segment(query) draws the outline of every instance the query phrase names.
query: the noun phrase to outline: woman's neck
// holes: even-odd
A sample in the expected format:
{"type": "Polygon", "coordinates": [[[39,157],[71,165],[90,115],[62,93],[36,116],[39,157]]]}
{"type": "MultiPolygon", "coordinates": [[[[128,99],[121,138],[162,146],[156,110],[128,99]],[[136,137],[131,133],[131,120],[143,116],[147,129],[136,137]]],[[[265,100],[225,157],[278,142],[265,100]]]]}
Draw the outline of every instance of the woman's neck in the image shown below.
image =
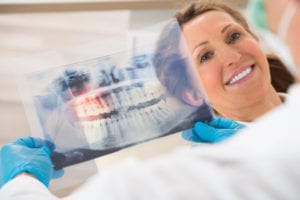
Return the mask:
{"type": "Polygon", "coordinates": [[[250,122],[254,121],[256,119],[269,111],[270,111],[283,103],[278,93],[272,87],[271,91],[258,101],[252,104],[242,108],[232,109],[228,110],[224,112],[219,112],[221,116],[235,120],[239,121],[250,122]]]}

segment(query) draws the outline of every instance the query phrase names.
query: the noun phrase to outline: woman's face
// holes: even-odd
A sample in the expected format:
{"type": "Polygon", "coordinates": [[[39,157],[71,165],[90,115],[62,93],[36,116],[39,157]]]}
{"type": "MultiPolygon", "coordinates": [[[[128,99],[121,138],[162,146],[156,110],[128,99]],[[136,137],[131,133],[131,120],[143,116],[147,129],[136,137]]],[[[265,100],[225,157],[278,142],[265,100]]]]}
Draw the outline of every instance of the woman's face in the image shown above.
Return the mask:
{"type": "Polygon", "coordinates": [[[220,11],[210,11],[197,17],[185,24],[182,28],[184,37],[200,76],[210,102],[214,108],[221,114],[232,110],[250,106],[260,101],[263,96],[271,85],[269,66],[265,55],[259,46],[258,41],[228,14],[220,11]]]}

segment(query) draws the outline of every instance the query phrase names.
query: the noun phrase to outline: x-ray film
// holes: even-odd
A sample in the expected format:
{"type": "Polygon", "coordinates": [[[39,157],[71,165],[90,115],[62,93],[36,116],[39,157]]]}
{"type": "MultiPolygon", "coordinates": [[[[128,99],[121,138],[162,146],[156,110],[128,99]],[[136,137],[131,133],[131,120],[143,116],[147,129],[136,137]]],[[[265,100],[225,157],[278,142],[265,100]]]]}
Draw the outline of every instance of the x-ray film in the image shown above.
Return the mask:
{"type": "Polygon", "coordinates": [[[130,37],[132,46],[126,50],[73,63],[32,72],[23,75],[24,82],[27,86],[38,121],[45,138],[53,142],[56,147],[55,151],[52,155],[52,160],[56,169],[58,169],[105,155],[130,146],[191,128],[196,121],[206,121],[211,119],[212,112],[201,87],[201,83],[182,39],[180,29],[174,20],[158,29],[141,32],[130,37]],[[165,47],[167,43],[173,46],[172,52],[168,55],[165,47]],[[165,31],[171,31],[167,40],[161,40],[165,31]]]}

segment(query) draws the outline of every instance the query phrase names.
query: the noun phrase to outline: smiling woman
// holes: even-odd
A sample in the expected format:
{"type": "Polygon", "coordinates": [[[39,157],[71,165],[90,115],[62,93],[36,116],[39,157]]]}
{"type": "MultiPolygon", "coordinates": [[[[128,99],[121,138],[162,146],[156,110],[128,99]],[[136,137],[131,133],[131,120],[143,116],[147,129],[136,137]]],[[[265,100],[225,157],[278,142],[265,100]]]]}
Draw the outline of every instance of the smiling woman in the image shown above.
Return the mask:
{"type": "Polygon", "coordinates": [[[266,57],[258,45],[258,41],[227,13],[219,11],[211,11],[198,16],[184,25],[183,26],[183,33],[195,64],[198,68],[199,74],[213,107],[223,116],[237,120],[247,121],[251,121],[261,114],[282,103],[279,96],[271,85],[271,81],[268,62],[266,57]]]}
{"type": "MultiPolygon", "coordinates": [[[[237,11],[227,5],[217,1],[202,1],[190,4],[185,8],[177,13],[176,17],[188,50],[191,54],[194,63],[198,70],[203,86],[206,91],[208,98],[216,113],[224,117],[230,118],[239,121],[250,122],[283,103],[283,99],[279,92],[286,92],[287,88],[293,83],[293,79],[282,63],[276,56],[272,55],[266,56],[260,47],[256,36],[250,29],[244,17],[237,11]]],[[[173,55],[175,50],[169,51],[173,48],[181,48],[180,45],[174,45],[174,27],[169,26],[161,36],[158,49],[161,58],[169,57],[173,55]]],[[[163,74],[173,70],[171,63],[161,63],[158,59],[156,63],[158,73],[163,74]]],[[[157,77],[164,77],[162,74],[157,77]]]]}

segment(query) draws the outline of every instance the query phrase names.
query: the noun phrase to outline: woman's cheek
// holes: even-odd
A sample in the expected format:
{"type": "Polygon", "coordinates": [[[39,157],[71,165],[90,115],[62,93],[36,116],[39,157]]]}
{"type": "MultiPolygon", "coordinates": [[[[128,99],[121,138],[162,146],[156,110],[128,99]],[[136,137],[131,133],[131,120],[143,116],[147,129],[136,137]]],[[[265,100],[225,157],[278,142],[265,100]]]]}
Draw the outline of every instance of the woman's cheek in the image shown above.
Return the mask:
{"type": "Polygon", "coordinates": [[[205,90],[206,90],[206,92],[209,96],[213,93],[214,93],[215,88],[218,86],[218,81],[217,81],[218,79],[216,75],[217,74],[215,74],[211,72],[200,72],[200,75],[201,81],[205,90]]]}

